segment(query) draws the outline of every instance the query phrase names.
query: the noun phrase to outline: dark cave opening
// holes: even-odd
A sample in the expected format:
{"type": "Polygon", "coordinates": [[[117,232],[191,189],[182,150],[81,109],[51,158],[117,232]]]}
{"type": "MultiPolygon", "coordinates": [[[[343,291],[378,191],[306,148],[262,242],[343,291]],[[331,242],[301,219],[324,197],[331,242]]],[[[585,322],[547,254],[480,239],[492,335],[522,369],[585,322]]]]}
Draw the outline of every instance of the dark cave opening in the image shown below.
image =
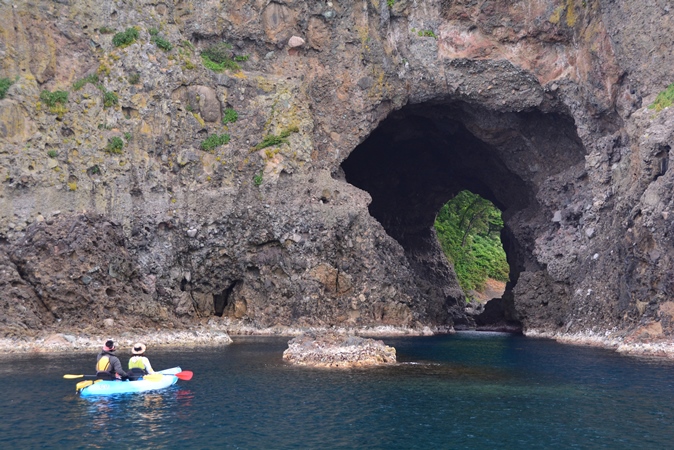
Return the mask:
{"type": "Polygon", "coordinates": [[[233,282],[223,291],[218,294],[213,294],[214,310],[214,315],[218,317],[222,317],[227,309],[231,306],[230,303],[231,294],[238,282],[233,282]]]}
{"type": "MultiPolygon", "coordinates": [[[[535,262],[531,255],[533,245],[516,225],[522,211],[540,211],[535,194],[549,176],[583,160],[585,152],[572,119],[567,115],[534,110],[522,112],[496,112],[477,105],[456,101],[409,105],[390,114],[343,162],[341,167],[348,182],[368,192],[372,199],[369,212],[403,248],[421,291],[433,302],[446,305],[453,301],[463,309],[462,299],[447,299],[448,285],[456,285],[456,276],[445,259],[445,268],[439,267],[437,261],[444,258],[433,225],[437,213],[444,204],[463,190],[468,190],[492,202],[503,214],[504,227],[501,232],[501,239],[510,269],[510,278],[503,297],[509,298],[521,272],[535,262]]],[[[456,324],[464,319],[453,317],[456,324]]]]}

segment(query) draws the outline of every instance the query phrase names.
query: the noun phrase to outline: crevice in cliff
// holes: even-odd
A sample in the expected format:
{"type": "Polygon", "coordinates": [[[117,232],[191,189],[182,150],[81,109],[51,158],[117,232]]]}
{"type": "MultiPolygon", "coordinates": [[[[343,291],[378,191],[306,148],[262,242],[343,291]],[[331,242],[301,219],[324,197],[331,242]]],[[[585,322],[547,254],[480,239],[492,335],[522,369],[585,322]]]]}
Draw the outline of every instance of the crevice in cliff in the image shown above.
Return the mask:
{"type": "Polygon", "coordinates": [[[43,307],[44,311],[50,315],[52,319],[60,320],[57,314],[49,307],[43,297],[40,289],[36,289],[30,279],[31,278],[27,272],[24,266],[16,262],[17,261],[12,261],[16,269],[16,271],[21,280],[25,283],[26,286],[29,286],[32,291],[37,299],[40,305],[43,307]]]}
{"type": "Polygon", "coordinates": [[[230,302],[232,292],[236,286],[241,281],[234,281],[223,291],[221,293],[213,295],[214,308],[214,312],[215,316],[222,317],[227,309],[231,309],[230,302]]]}
{"type": "Polygon", "coordinates": [[[655,177],[654,181],[667,173],[668,167],[669,156],[671,148],[669,145],[662,145],[659,152],[654,156],[657,160],[657,168],[655,177]]]}
{"type": "MultiPolygon", "coordinates": [[[[522,270],[537,267],[532,252],[533,245],[521,221],[549,221],[536,199],[537,192],[549,177],[583,162],[585,152],[572,119],[562,114],[532,110],[520,112],[496,112],[477,105],[456,101],[436,102],[407,106],[393,113],[356,148],[342,164],[346,180],[371,194],[370,213],[403,248],[409,264],[415,274],[419,290],[430,304],[443,305],[433,311],[454,316],[454,322],[461,321],[451,307],[463,311],[465,302],[457,283],[455,275],[444,257],[433,228],[434,219],[441,206],[463,190],[468,190],[490,201],[503,212],[504,226],[502,240],[510,268],[510,279],[503,298],[510,298],[522,270]]],[[[443,317],[436,317],[437,322],[443,322],[443,317]]]]}

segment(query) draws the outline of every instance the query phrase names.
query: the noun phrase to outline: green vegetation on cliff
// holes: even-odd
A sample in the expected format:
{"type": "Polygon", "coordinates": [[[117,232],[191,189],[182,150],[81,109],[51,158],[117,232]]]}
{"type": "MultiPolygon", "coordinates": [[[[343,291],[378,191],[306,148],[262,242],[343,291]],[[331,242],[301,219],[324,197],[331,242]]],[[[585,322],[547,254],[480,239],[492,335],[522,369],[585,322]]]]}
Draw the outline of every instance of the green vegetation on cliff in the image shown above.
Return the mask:
{"type": "Polygon", "coordinates": [[[59,90],[52,92],[47,90],[43,90],[40,95],[40,100],[49,107],[50,113],[57,115],[60,119],[67,112],[66,105],[68,101],[68,92],[59,90]]]}
{"type": "Polygon", "coordinates": [[[223,124],[232,123],[236,122],[238,119],[238,112],[232,108],[226,108],[224,112],[222,120],[223,124]]]}
{"type": "MultiPolygon", "coordinates": [[[[107,108],[117,105],[119,102],[119,98],[117,94],[111,91],[107,91],[105,87],[101,82],[97,72],[81,79],[80,79],[73,83],[73,91],[77,91],[81,90],[84,86],[88,84],[92,84],[99,90],[103,93],[103,99],[104,107],[107,108]]],[[[55,93],[51,93],[52,97],[55,93]]],[[[49,106],[53,106],[49,102],[49,106]]],[[[61,90],[56,92],[62,92],[61,90]]],[[[66,99],[67,101],[67,94],[66,99]]]]}
{"type": "Polygon", "coordinates": [[[647,108],[654,109],[659,112],[663,109],[671,106],[674,102],[674,83],[668,86],[665,90],[659,93],[655,101],[647,108]]]}
{"type": "Polygon", "coordinates": [[[225,42],[221,42],[204,49],[201,53],[202,60],[205,67],[216,72],[221,72],[225,70],[240,70],[240,67],[233,58],[232,45],[225,42]]]}
{"type": "Polygon", "coordinates": [[[419,30],[418,32],[418,36],[421,37],[430,37],[438,39],[437,38],[437,36],[433,30],[419,30]]]}
{"type": "Polygon", "coordinates": [[[43,90],[40,95],[40,100],[44,102],[48,107],[54,107],[58,104],[63,104],[67,103],[68,99],[68,94],[66,91],[62,91],[58,90],[53,92],[47,90],[43,90]]]}
{"type": "Polygon", "coordinates": [[[129,27],[123,32],[118,33],[113,36],[112,42],[115,47],[125,47],[130,45],[138,39],[139,35],[138,30],[132,27],[129,27]]]}
{"type": "Polygon", "coordinates": [[[13,83],[9,78],[0,78],[0,99],[3,99],[6,95],[7,92],[9,88],[13,83]]]}
{"type": "Polygon", "coordinates": [[[104,91],[104,107],[106,108],[111,107],[117,105],[119,101],[118,96],[116,93],[108,91],[104,91]]]}
{"type": "Polygon", "coordinates": [[[132,85],[136,85],[140,83],[140,74],[138,73],[131,73],[127,78],[128,82],[132,85]]]}
{"type": "Polygon", "coordinates": [[[509,268],[500,239],[500,232],[503,227],[501,213],[490,201],[468,191],[462,191],[440,209],[435,222],[435,227],[441,247],[448,259],[452,262],[460,284],[464,292],[483,289],[487,278],[491,278],[501,281],[507,281],[509,276],[509,268]]]}
{"type": "Polygon", "coordinates": [[[83,88],[86,84],[90,83],[96,85],[100,84],[99,83],[99,79],[98,74],[94,73],[89,75],[88,76],[76,81],[73,85],[73,91],[77,91],[83,88]]]}
{"type": "Polygon", "coordinates": [[[170,51],[173,47],[170,42],[159,35],[159,31],[155,28],[150,28],[149,33],[151,36],[151,42],[155,44],[159,48],[165,51],[170,51]]]}
{"type": "Polygon", "coordinates": [[[293,133],[299,132],[299,128],[296,126],[292,126],[280,132],[280,135],[269,134],[264,136],[263,140],[254,147],[255,150],[260,150],[272,146],[276,146],[284,144],[288,144],[287,138],[293,133]]]}
{"type": "Polygon", "coordinates": [[[253,177],[253,183],[255,186],[259,186],[262,184],[263,180],[263,171],[261,171],[253,177]]]}
{"type": "Polygon", "coordinates": [[[112,154],[121,154],[124,144],[121,138],[116,136],[109,139],[105,151],[112,154]]]}
{"type": "Polygon", "coordinates": [[[227,144],[230,140],[230,134],[222,134],[220,135],[216,134],[212,134],[207,137],[200,145],[201,149],[205,151],[210,151],[214,149],[219,146],[227,144]]]}

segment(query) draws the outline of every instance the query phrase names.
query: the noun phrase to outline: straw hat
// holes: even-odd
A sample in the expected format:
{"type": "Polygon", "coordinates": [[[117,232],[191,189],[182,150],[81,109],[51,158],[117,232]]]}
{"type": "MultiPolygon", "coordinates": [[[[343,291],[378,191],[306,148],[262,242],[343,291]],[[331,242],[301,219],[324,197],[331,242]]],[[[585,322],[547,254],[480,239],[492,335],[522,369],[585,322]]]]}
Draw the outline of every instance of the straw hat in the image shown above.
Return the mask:
{"type": "Polygon", "coordinates": [[[135,343],[132,349],[132,354],[137,355],[141,355],[146,351],[146,347],[144,344],[140,343],[135,343]]]}

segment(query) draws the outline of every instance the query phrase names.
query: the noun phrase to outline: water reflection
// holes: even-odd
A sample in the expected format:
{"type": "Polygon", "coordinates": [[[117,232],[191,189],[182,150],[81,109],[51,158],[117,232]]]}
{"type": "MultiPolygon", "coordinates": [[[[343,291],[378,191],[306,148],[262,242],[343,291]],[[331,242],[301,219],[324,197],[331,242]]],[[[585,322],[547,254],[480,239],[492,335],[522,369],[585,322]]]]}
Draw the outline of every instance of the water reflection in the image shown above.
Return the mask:
{"type": "MultiPolygon", "coordinates": [[[[87,434],[92,436],[87,445],[92,448],[109,448],[109,443],[122,440],[126,443],[135,442],[139,447],[165,448],[157,443],[162,441],[171,442],[171,425],[177,421],[192,420],[192,402],[195,394],[189,389],[170,388],[160,392],[138,393],[106,396],[78,397],[78,404],[82,407],[80,420],[85,420],[88,426],[87,434]],[[123,428],[122,424],[128,425],[123,428]]],[[[189,437],[192,433],[188,430],[183,437],[189,437]]]]}
{"type": "Polygon", "coordinates": [[[190,407],[192,404],[192,400],[194,397],[194,395],[192,391],[188,389],[181,389],[176,392],[176,398],[178,402],[179,403],[184,407],[190,407]]]}
{"type": "Polygon", "coordinates": [[[91,441],[89,445],[94,448],[105,448],[101,443],[112,441],[113,436],[111,432],[112,429],[110,425],[115,421],[115,407],[113,399],[105,398],[99,398],[94,401],[90,401],[86,398],[81,399],[87,407],[86,412],[87,421],[95,435],[99,436],[100,439],[91,441]]]}

